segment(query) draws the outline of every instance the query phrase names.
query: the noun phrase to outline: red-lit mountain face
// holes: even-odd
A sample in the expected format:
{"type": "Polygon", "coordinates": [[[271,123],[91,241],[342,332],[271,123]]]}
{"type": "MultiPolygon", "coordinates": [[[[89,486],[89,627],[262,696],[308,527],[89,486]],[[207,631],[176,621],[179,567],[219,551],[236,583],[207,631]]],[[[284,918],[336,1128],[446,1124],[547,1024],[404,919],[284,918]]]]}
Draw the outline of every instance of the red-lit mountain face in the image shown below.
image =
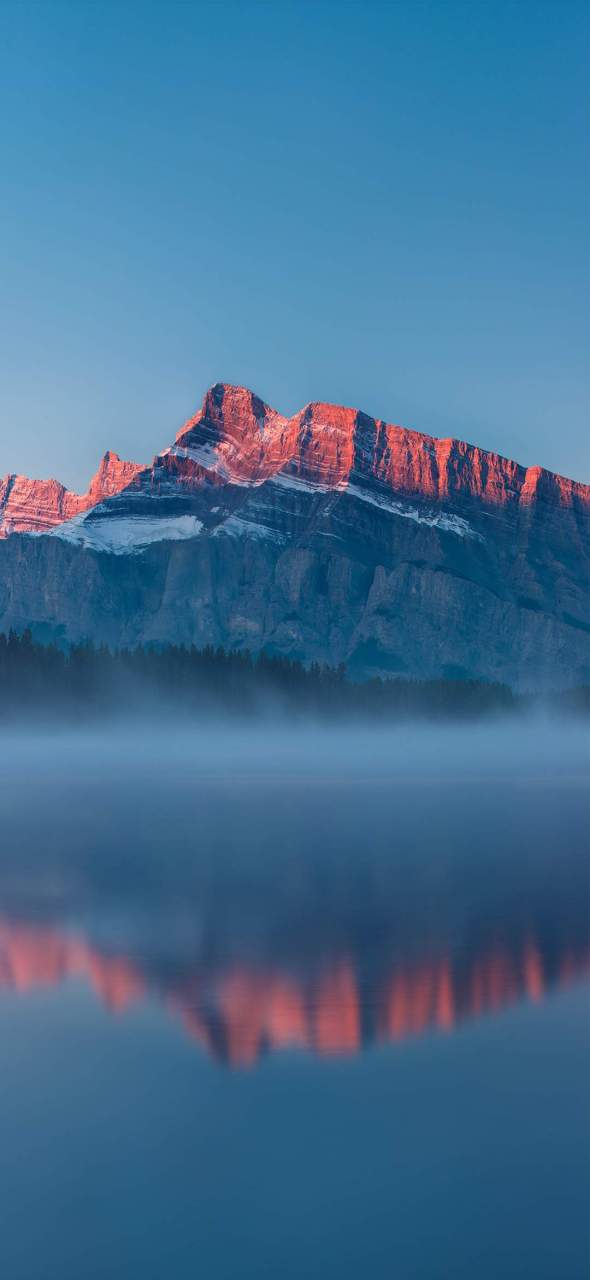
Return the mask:
{"type": "Polygon", "coordinates": [[[121,491],[142,468],[139,464],[123,461],[114,453],[107,451],[85,494],[80,495],[68,490],[56,480],[34,480],[18,475],[8,475],[0,479],[0,538],[16,533],[46,532],[80,514],[121,491]]]}
{"type": "Polygon", "coordinates": [[[180,430],[174,443],[145,468],[107,455],[86,496],[71,495],[55,482],[33,482],[10,476],[0,489],[3,541],[0,545],[0,627],[33,625],[40,635],[76,639],[86,635],[113,644],[168,641],[245,647],[335,663],[345,661],[356,674],[485,676],[528,688],[568,684],[589,678],[590,488],[536,467],[529,468],[453,439],[438,440],[335,405],[311,404],[290,419],[280,415],[245,388],[217,385],[207,393],[201,411],[180,430]]]}

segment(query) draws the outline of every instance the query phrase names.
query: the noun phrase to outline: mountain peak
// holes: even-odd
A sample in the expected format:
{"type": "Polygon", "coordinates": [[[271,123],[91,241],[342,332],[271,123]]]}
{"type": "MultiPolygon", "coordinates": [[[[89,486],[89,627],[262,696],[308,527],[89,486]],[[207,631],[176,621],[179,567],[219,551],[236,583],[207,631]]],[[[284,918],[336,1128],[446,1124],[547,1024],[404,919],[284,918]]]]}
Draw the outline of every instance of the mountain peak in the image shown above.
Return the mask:
{"type": "Polygon", "coordinates": [[[120,455],[108,449],[103,456],[98,469],[91,481],[86,496],[89,500],[86,506],[91,506],[118,493],[128,485],[138,473],[143,470],[142,464],[121,460],[120,455]]]}
{"type": "MultiPolygon", "coordinates": [[[[590,488],[536,466],[526,468],[509,459],[449,436],[442,439],[373,417],[356,408],[314,400],[290,417],[280,414],[248,387],[218,381],[208,389],[198,412],[182,426],[171,449],[165,450],[154,465],[174,466],[185,489],[204,482],[259,485],[274,478],[323,491],[361,484],[381,493],[433,503],[476,501],[488,507],[524,505],[542,501],[551,505],[570,506],[589,512],[590,488]]],[[[146,468],[141,464],[122,460],[116,451],[106,450],[85,494],[72,493],[56,480],[37,481],[11,474],[0,481],[0,538],[11,532],[43,532],[122,492],[146,468]]]]}
{"type": "Polygon", "coordinates": [[[17,474],[8,475],[0,481],[0,539],[12,533],[45,532],[69,520],[119,492],[128,485],[143,468],[141,464],[121,460],[117,453],[106,450],[85,494],[76,494],[54,479],[36,480],[17,474]]]}
{"type": "Polygon", "coordinates": [[[538,467],[526,468],[505,457],[449,436],[442,439],[373,417],[359,409],[321,401],[312,401],[290,418],[279,413],[247,387],[217,382],[206,392],[201,409],[177,432],[175,452],[183,451],[212,476],[242,483],[260,483],[283,472],[315,487],[339,488],[352,482],[368,482],[393,493],[435,501],[454,497],[476,499],[491,506],[531,501],[535,497],[560,504],[590,506],[590,489],[538,467]]]}

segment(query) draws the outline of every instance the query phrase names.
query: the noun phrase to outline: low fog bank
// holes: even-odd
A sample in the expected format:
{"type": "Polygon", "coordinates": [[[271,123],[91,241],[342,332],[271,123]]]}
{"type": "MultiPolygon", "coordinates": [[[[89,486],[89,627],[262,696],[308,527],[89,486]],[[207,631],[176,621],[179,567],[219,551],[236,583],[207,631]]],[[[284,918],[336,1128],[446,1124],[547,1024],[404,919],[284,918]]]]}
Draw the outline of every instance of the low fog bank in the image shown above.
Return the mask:
{"type": "Polygon", "coordinates": [[[227,731],[263,736],[274,732],[302,737],[332,730],[353,735],[410,732],[412,727],[430,729],[455,727],[466,734],[476,727],[532,725],[565,730],[568,725],[590,728],[590,691],[586,686],[553,694],[517,695],[504,686],[472,681],[374,681],[361,685],[346,682],[316,693],[315,689],[287,690],[270,686],[236,690],[230,683],[223,689],[160,691],[136,678],[123,685],[119,680],[99,686],[89,697],[80,697],[74,688],[60,691],[50,687],[41,691],[13,688],[0,696],[0,732],[40,731],[44,733],[86,731],[93,734],[160,733],[187,735],[205,733],[214,737],[227,731]]]}
{"type": "Polygon", "coordinates": [[[175,721],[195,724],[276,722],[300,728],[305,724],[399,724],[412,721],[467,722],[511,716],[547,715],[581,717],[590,715],[590,686],[537,695],[518,693],[505,685],[477,679],[412,680],[399,677],[352,682],[344,666],[331,667],[263,653],[255,657],[247,652],[169,646],[159,650],[141,649],[114,652],[85,643],[66,650],[34,642],[29,631],[0,637],[0,723],[89,724],[104,721],[175,721]]]}
{"type": "Polygon", "coordinates": [[[78,780],[116,789],[131,782],[167,793],[208,782],[230,786],[241,783],[301,783],[312,788],[323,783],[367,784],[417,786],[500,782],[508,787],[532,783],[545,785],[584,784],[590,775],[590,737],[585,723],[537,715],[521,720],[507,719],[467,724],[331,725],[298,722],[289,725],[211,721],[192,725],[160,715],[137,724],[130,720],[103,725],[55,726],[0,728],[0,791],[6,800],[14,783],[21,785],[32,804],[41,787],[57,783],[66,788],[78,780]]]}

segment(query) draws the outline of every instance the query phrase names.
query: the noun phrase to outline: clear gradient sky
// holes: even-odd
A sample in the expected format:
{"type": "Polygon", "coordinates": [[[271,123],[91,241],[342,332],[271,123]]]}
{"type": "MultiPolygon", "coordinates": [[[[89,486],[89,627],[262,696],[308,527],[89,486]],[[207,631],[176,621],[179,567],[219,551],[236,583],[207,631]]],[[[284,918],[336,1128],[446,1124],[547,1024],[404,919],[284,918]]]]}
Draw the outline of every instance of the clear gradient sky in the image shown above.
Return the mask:
{"type": "Polygon", "coordinates": [[[182,4],[169,0],[0,1],[0,72],[2,303],[0,314],[0,473],[16,470],[83,488],[107,446],[142,462],[166,445],[213,381],[243,382],[283,412],[291,412],[313,399],[334,400],[436,435],[454,435],[530,463],[590,481],[588,434],[588,5],[575,0],[401,0],[389,3],[270,0],[182,4]]]}

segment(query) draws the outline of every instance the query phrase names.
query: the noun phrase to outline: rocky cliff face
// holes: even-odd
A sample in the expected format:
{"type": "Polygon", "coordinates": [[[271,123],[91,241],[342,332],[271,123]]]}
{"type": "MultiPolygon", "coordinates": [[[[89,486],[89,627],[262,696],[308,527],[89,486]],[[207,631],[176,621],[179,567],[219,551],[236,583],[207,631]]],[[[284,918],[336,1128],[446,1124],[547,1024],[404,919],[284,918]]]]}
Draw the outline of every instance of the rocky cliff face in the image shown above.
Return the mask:
{"type": "Polygon", "coordinates": [[[438,440],[335,405],[313,404],[288,419],[243,388],[217,385],[207,393],[201,411],[180,430],[174,443],[144,469],[108,456],[84,499],[48,490],[26,531],[46,536],[14,536],[24,529],[26,482],[13,483],[12,518],[5,517],[6,538],[0,546],[0,627],[33,625],[39,635],[72,640],[87,636],[116,645],[168,641],[263,648],[305,659],[347,663],[354,674],[449,675],[502,679],[521,687],[559,686],[589,678],[590,489],[539,468],[528,468],[456,440],[438,440]]]}
{"type": "Polygon", "coordinates": [[[310,404],[291,419],[284,418],[244,388],[217,385],[207,393],[201,411],[180,430],[169,456],[201,466],[206,476],[256,486],[282,473],[296,481],[330,489],[348,487],[356,481],[382,487],[388,492],[438,502],[451,498],[473,498],[490,505],[526,504],[540,497],[590,511],[589,488],[534,466],[528,469],[498,455],[452,439],[441,440],[369,417],[360,411],[322,403],[310,404]]]}
{"type": "Polygon", "coordinates": [[[92,479],[87,492],[81,496],[69,490],[56,480],[34,480],[18,475],[10,474],[0,479],[0,538],[4,538],[13,533],[45,532],[83,512],[121,491],[141,468],[139,464],[123,461],[113,452],[107,451],[101,461],[98,471],[92,479]]]}

